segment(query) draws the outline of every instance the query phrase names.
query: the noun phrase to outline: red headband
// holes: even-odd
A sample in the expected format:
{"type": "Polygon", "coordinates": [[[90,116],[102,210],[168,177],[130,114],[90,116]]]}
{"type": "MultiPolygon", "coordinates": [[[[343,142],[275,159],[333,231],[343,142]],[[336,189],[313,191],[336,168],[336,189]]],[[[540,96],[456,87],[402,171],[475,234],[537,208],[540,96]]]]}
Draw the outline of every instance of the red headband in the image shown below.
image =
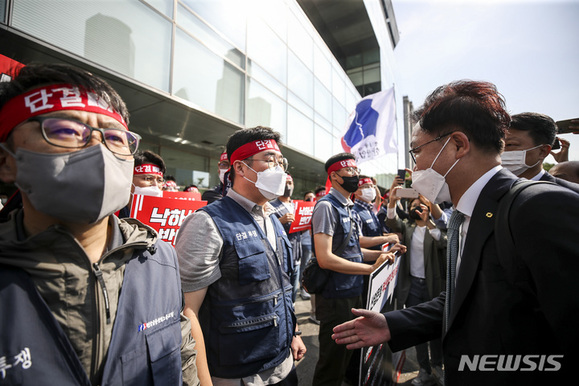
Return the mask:
{"type": "Polygon", "coordinates": [[[222,153],[220,157],[220,162],[224,161],[228,161],[227,153],[226,151],[222,153]]]}
{"type": "Polygon", "coordinates": [[[56,111],[67,110],[76,110],[92,112],[109,116],[121,123],[128,130],[127,125],[121,115],[115,111],[103,100],[93,93],[85,91],[76,86],[65,84],[52,85],[40,87],[17,96],[8,101],[0,111],[0,142],[4,142],[14,127],[32,117],[56,111]]]}
{"type": "Polygon", "coordinates": [[[293,183],[293,179],[291,175],[289,174],[287,174],[286,179],[286,181],[292,181],[293,183]]]}
{"type": "Polygon", "coordinates": [[[371,178],[364,178],[359,180],[358,186],[361,186],[365,184],[372,184],[373,186],[373,182],[371,178]]]}
{"type": "Polygon", "coordinates": [[[149,174],[157,175],[163,177],[163,173],[161,172],[159,167],[157,165],[149,164],[141,164],[143,165],[135,166],[134,169],[134,175],[138,175],[149,174]]]}
{"type": "Polygon", "coordinates": [[[232,164],[238,160],[243,160],[248,158],[258,153],[269,149],[273,150],[280,151],[280,150],[276,141],[272,139],[268,140],[259,140],[250,142],[243,145],[236,149],[231,156],[230,164],[232,164]]]}
{"type": "Polygon", "coordinates": [[[356,167],[356,165],[355,160],[351,159],[346,159],[337,162],[331,165],[328,169],[327,173],[328,173],[329,176],[331,172],[339,170],[346,167],[356,167]]]}

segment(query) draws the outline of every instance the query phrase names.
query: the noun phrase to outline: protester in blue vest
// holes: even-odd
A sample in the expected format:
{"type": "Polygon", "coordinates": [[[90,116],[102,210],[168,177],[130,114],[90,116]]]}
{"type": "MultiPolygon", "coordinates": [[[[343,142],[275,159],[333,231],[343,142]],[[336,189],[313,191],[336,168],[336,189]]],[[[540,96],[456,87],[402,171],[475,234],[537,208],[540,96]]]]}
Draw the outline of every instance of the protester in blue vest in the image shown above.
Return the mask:
{"type": "Polygon", "coordinates": [[[108,84],[88,72],[65,65],[37,64],[24,67],[11,82],[0,83],[0,179],[6,183],[15,183],[20,190],[21,205],[7,205],[0,225],[0,385],[165,385],[198,385],[190,321],[181,315],[182,299],[177,257],[171,245],[158,241],[155,230],[133,219],[119,219],[112,214],[126,205],[129,199],[133,174],[133,154],[137,151],[140,136],[128,130],[128,110],[120,97],[108,84]]]}
{"type": "Polygon", "coordinates": [[[389,242],[392,246],[399,242],[398,235],[394,233],[384,234],[382,227],[374,211],[374,207],[373,202],[376,198],[376,186],[370,177],[366,176],[359,176],[358,188],[354,194],[355,199],[353,209],[356,213],[360,228],[362,233],[359,239],[361,247],[376,250],[380,250],[382,245],[389,242]]]}
{"type": "Polygon", "coordinates": [[[292,298],[293,287],[289,277],[293,269],[291,246],[283,227],[273,213],[274,209],[268,201],[284,194],[287,164],[279,148],[280,134],[269,128],[259,127],[237,131],[228,140],[227,151],[231,165],[232,187],[224,198],[212,203],[186,218],[177,237],[176,247],[181,265],[181,279],[185,294],[185,314],[193,321],[193,336],[199,344],[198,365],[201,381],[220,385],[271,384],[297,385],[297,376],[293,360],[300,360],[306,352],[296,321],[292,298]]]}
{"type": "Polygon", "coordinates": [[[358,189],[359,171],[355,163],[355,157],[349,153],[340,153],[329,158],[325,166],[332,187],[327,195],[317,201],[312,217],[312,227],[314,251],[320,266],[330,271],[329,279],[321,294],[316,295],[316,317],[320,321],[319,336],[319,359],[316,366],[313,382],[314,385],[341,385],[352,353],[344,347],[336,345],[331,338],[333,327],[352,318],[351,309],[362,306],[363,276],[371,273],[385,261],[394,259],[394,254],[361,248],[359,241],[361,233],[356,222],[352,220],[351,211],[353,204],[349,196],[358,189]],[[350,232],[351,227],[355,227],[339,256],[335,254],[343,243],[350,232]]]}

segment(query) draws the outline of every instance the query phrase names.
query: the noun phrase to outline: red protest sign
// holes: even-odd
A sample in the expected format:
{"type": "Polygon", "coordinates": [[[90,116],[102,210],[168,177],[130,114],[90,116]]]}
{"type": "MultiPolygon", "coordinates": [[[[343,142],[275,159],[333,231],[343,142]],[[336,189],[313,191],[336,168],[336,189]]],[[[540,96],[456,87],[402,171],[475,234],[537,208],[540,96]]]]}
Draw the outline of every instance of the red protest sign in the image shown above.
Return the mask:
{"type": "Polygon", "coordinates": [[[197,192],[193,192],[173,191],[163,191],[163,198],[175,199],[190,200],[200,201],[201,199],[201,193],[197,192]]]}
{"type": "Polygon", "coordinates": [[[294,200],[294,214],[295,218],[290,227],[289,233],[293,233],[310,229],[311,225],[311,219],[315,203],[316,202],[312,202],[300,200],[294,200]]]}
{"type": "Polygon", "coordinates": [[[0,54],[0,81],[9,81],[19,73],[20,69],[25,66],[21,63],[5,56],[0,54]]]}
{"type": "Polygon", "coordinates": [[[189,215],[208,203],[205,201],[182,199],[168,199],[164,197],[159,197],[140,195],[134,195],[131,206],[131,217],[135,218],[147,225],[149,225],[157,231],[161,240],[168,242],[174,245],[177,233],[185,218],[189,215]]]}

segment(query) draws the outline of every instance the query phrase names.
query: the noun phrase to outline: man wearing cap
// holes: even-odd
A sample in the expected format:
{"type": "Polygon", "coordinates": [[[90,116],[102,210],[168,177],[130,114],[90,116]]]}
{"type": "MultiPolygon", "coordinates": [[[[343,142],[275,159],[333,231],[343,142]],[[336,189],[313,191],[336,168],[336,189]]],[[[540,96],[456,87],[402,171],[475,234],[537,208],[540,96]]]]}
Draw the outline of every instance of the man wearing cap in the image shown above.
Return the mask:
{"type": "Polygon", "coordinates": [[[13,206],[0,227],[0,384],[36,385],[49,382],[56,385],[105,385],[197,384],[194,343],[190,335],[190,321],[181,315],[182,295],[176,254],[170,245],[158,241],[156,232],[134,219],[120,220],[112,214],[126,205],[129,198],[133,173],[133,155],[138,147],[140,137],[128,130],[128,110],[119,95],[104,81],[85,71],[64,65],[37,64],[24,67],[12,81],[0,84],[0,179],[19,188],[22,201],[21,208],[13,206]]]}
{"type": "Polygon", "coordinates": [[[381,224],[373,210],[373,202],[376,197],[376,186],[370,177],[364,176],[360,176],[358,184],[358,188],[354,194],[355,200],[353,210],[357,215],[362,235],[359,237],[360,247],[379,250],[383,244],[387,243],[396,244],[399,240],[398,236],[394,233],[386,234],[383,233],[381,224]]]}
{"type": "Polygon", "coordinates": [[[220,155],[220,159],[218,165],[218,170],[220,183],[213,188],[204,192],[202,196],[202,200],[207,201],[208,204],[220,199],[227,194],[227,190],[230,188],[229,171],[230,165],[227,154],[227,151],[225,151],[220,155]]]}
{"type": "Polygon", "coordinates": [[[259,127],[237,131],[228,139],[227,152],[231,165],[232,186],[225,197],[206,206],[186,218],[181,227],[175,244],[181,265],[181,279],[185,294],[185,314],[193,321],[193,336],[199,344],[198,364],[201,382],[212,381],[214,385],[269,384],[297,385],[297,378],[294,361],[302,358],[306,350],[300,336],[294,312],[290,276],[293,268],[290,242],[268,201],[283,195],[286,182],[285,163],[278,144],[280,135],[271,128],[259,127]]]}
{"type": "Polygon", "coordinates": [[[283,226],[292,246],[293,254],[293,259],[294,269],[290,278],[293,284],[293,293],[292,298],[295,303],[297,292],[300,288],[299,277],[302,255],[303,257],[302,244],[302,232],[297,232],[289,233],[291,223],[295,220],[294,209],[294,204],[291,199],[291,195],[293,194],[294,187],[293,178],[288,173],[283,195],[272,201],[269,203],[275,208],[274,213],[283,226]]]}
{"type": "Polygon", "coordinates": [[[336,345],[331,339],[332,327],[351,319],[351,308],[362,307],[363,275],[369,275],[387,259],[393,260],[394,254],[360,248],[359,238],[361,233],[356,221],[352,221],[351,211],[352,203],[349,196],[358,189],[359,173],[355,163],[355,157],[349,153],[340,153],[329,158],[325,166],[331,185],[329,193],[318,200],[312,214],[312,229],[314,249],[320,267],[330,271],[329,279],[322,293],[316,296],[316,317],[320,321],[319,336],[319,359],[316,366],[313,381],[313,385],[341,385],[352,353],[341,346],[336,345]],[[353,227],[349,240],[345,241],[351,227],[353,227]],[[368,264],[365,261],[374,263],[368,264]]]}

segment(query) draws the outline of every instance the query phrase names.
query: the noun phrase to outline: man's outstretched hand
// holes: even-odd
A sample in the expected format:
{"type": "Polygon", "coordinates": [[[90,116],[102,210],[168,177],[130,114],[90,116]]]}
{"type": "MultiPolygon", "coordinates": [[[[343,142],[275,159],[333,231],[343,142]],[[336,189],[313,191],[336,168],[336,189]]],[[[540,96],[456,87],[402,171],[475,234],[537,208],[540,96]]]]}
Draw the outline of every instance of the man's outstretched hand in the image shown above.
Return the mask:
{"type": "Polygon", "coordinates": [[[332,338],[338,344],[346,344],[347,349],[353,350],[363,347],[374,346],[389,341],[391,337],[387,322],[384,315],[377,312],[353,308],[352,312],[357,318],[334,327],[332,338]]]}

